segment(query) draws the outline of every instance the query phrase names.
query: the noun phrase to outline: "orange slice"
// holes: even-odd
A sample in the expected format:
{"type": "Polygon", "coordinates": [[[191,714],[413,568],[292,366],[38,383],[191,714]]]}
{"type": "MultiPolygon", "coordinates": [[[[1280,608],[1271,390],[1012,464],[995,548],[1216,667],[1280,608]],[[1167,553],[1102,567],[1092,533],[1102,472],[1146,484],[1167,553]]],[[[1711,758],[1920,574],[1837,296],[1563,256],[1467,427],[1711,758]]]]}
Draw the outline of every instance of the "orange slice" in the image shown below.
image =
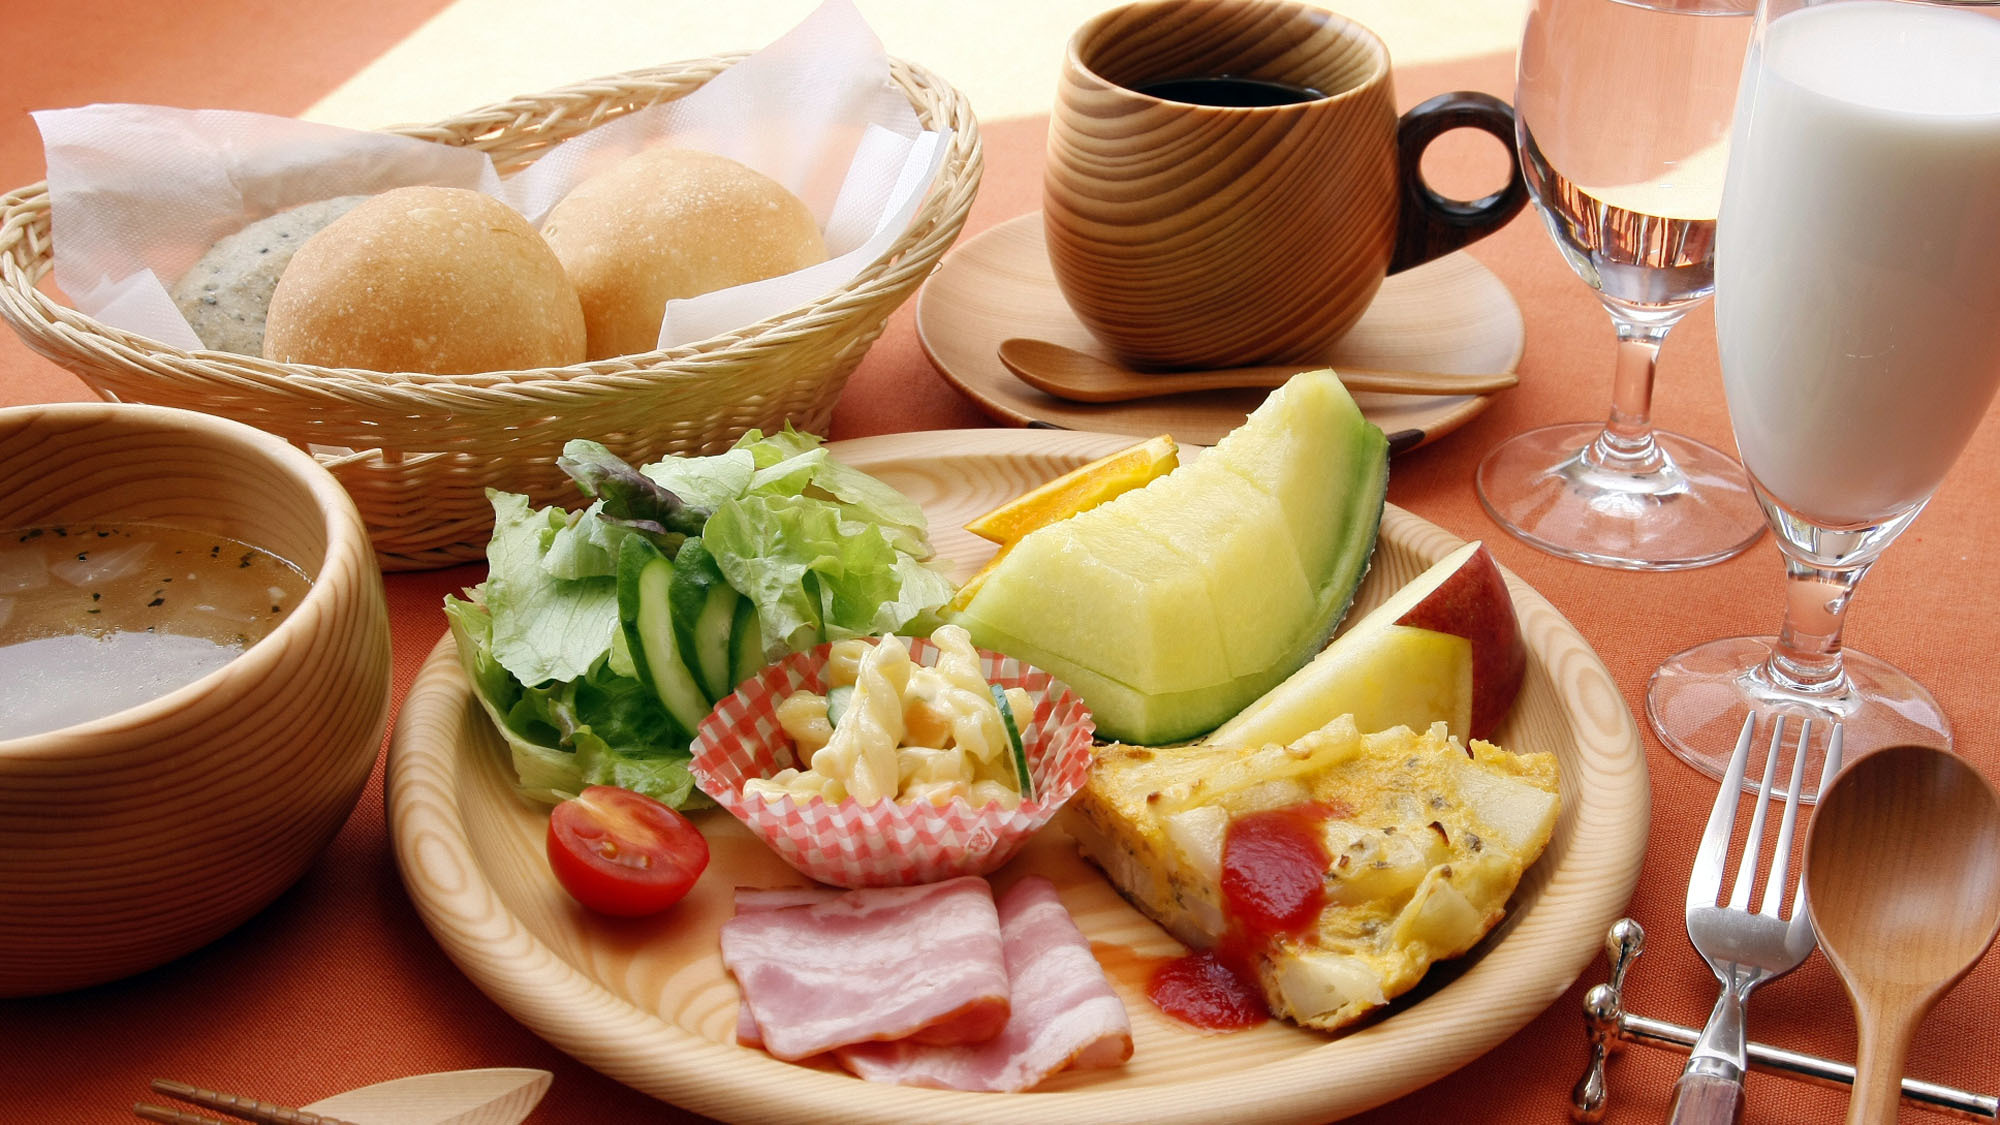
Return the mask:
{"type": "Polygon", "coordinates": [[[1036,529],[1094,507],[1122,493],[1141,486],[1173,470],[1178,464],[1176,444],[1171,436],[1162,434],[1077,468],[985,513],[965,525],[967,531],[1003,546],[1011,544],[1036,529]]]}

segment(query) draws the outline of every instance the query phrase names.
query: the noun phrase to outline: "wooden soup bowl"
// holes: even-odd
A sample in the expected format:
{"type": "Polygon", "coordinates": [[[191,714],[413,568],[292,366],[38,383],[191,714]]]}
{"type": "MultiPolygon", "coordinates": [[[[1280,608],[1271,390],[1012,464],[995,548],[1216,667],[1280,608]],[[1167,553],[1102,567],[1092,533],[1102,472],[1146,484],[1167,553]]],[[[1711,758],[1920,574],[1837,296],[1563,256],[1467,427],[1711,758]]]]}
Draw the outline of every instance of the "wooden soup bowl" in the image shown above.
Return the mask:
{"type": "Polygon", "coordinates": [[[228,536],[297,564],[312,582],[310,591],[270,634],[221,668],[176,691],[102,718],[46,733],[0,740],[0,996],[47,994],[118,979],[193,951],[243,923],[298,879],[346,820],[366,783],[381,744],[390,701],[390,635],[380,572],[355,506],[338,483],[307,454],[248,425],[189,411],[114,403],[65,403],[0,410],[0,530],[55,525],[149,522],[228,536]]]}

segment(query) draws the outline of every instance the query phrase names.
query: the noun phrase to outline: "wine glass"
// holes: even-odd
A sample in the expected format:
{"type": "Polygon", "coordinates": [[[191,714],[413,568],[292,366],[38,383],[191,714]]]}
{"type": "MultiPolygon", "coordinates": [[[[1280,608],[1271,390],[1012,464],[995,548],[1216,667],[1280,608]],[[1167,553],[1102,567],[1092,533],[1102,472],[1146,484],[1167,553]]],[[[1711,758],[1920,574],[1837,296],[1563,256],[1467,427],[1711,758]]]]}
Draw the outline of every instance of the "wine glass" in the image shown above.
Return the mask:
{"type": "Polygon", "coordinates": [[[2000,383],[2000,9],[1989,0],[1763,0],[1746,66],[1718,232],[1717,322],[1724,384],[1737,445],[1785,559],[1787,597],[1779,635],[1709,642],[1671,658],[1654,673],[1646,698],[1649,718],[1670,749],[1705,772],[1721,777],[1720,749],[1749,710],[1841,720],[1850,759],[1897,742],[1949,745],[1950,725],[1930,693],[1899,669],[1841,646],[1842,622],[1857,583],[1882,551],[1917,516],[1971,436],[2000,383]]]}
{"type": "Polygon", "coordinates": [[[1652,428],[1650,414],[1656,359],[1669,330],[1713,291],[1714,232],[1732,108],[1750,25],[1748,0],[1533,0],[1520,48],[1516,97],[1518,147],[1527,184],[1557,248],[1603,303],[1617,332],[1616,360],[1608,421],[1548,426],[1516,436],[1491,451],[1476,471],[1477,492],[1488,513],[1508,532],[1550,553],[1598,565],[1638,570],[1672,570],[1717,562],[1743,551],[1762,534],[1763,520],[1740,465],[1727,455],[1695,440],[1652,428]]]}

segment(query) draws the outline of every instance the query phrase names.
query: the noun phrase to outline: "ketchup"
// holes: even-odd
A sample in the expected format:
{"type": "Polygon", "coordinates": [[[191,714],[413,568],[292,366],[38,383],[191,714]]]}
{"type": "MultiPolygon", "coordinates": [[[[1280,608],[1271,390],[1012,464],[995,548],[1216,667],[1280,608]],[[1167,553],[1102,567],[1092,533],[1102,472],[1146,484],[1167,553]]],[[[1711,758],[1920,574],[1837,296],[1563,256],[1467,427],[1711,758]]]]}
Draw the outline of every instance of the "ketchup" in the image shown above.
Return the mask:
{"type": "Polygon", "coordinates": [[[1312,925],[1325,905],[1324,878],[1330,862],[1323,841],[1323,825],[1332,811],[1322,804],[1308,804],[1247,814],[1231,821],[1225,838],[1221,882],[1226,914],[1233,930],[1243,930],[1246,937],[1262,939],[1300,934],[1312,925]]]}
{"type": "Polygon", "coordinates": [[[1148,998],[1162,1011],[1180,1021],[1205,1030],[1220,1031],[1242,1030],[1264,1022],[1269,1017],[1260,990],[1233,967],[1225,964],[1217,952],[1191,953],[1167,962],[1156,970],[1147,987],[1148,998]]]}
{"type": "Polygon", "coordinates": [[[1254,1026],[1269,1017],[1254,972],[1255,956],[1275,938],[1297,936],[1309,929],[1325,905],[1324,878],[1330,862],[1323,841],[1323,824],[1335,811],[1317,802],[1247,814],[1231,821],[1224,840],[1221,886],[1228,929],[1215,951],[1185,955],[1156,969],[1148,985],[1148,997],[1166,1014],[1194,1026],[1215,1031],[1232,1031],[1254,1026]]]}

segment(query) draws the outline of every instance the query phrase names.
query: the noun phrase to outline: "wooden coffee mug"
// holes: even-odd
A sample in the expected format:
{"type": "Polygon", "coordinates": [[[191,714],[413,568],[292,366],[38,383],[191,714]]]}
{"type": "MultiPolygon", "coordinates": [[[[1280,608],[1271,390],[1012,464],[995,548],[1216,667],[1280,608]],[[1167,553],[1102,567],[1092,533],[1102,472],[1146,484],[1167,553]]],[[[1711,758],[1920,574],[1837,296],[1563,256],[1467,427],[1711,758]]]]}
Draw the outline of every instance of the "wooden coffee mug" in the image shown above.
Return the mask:
{"type": "Polygon", "coordinates": [[[1044,223],[1051,265],[1065,298],[1081,322],[1122,357],[1139,365],[1165,368],[1324,361],[1334,342],[1360,319],[1386,275],[1456,250],[1505,224],[1528,200],[1514,147],[1514,115],[1508,104],[1483,93],[1441,94],[1397,119],[1388,52],[1373,32],[1338,15],[1302,4],[1261,0],[1152,0],[1106,11],[1079,28],[1069,43],[1050,129],[1044,179],[1044,223]],[[1475,203],[1445,199],[1424,183],[1418,166],[1431,139],[1466,125],[1492,133],[1510,153],[1511,178],[1503,189],[1475,203]]]}

